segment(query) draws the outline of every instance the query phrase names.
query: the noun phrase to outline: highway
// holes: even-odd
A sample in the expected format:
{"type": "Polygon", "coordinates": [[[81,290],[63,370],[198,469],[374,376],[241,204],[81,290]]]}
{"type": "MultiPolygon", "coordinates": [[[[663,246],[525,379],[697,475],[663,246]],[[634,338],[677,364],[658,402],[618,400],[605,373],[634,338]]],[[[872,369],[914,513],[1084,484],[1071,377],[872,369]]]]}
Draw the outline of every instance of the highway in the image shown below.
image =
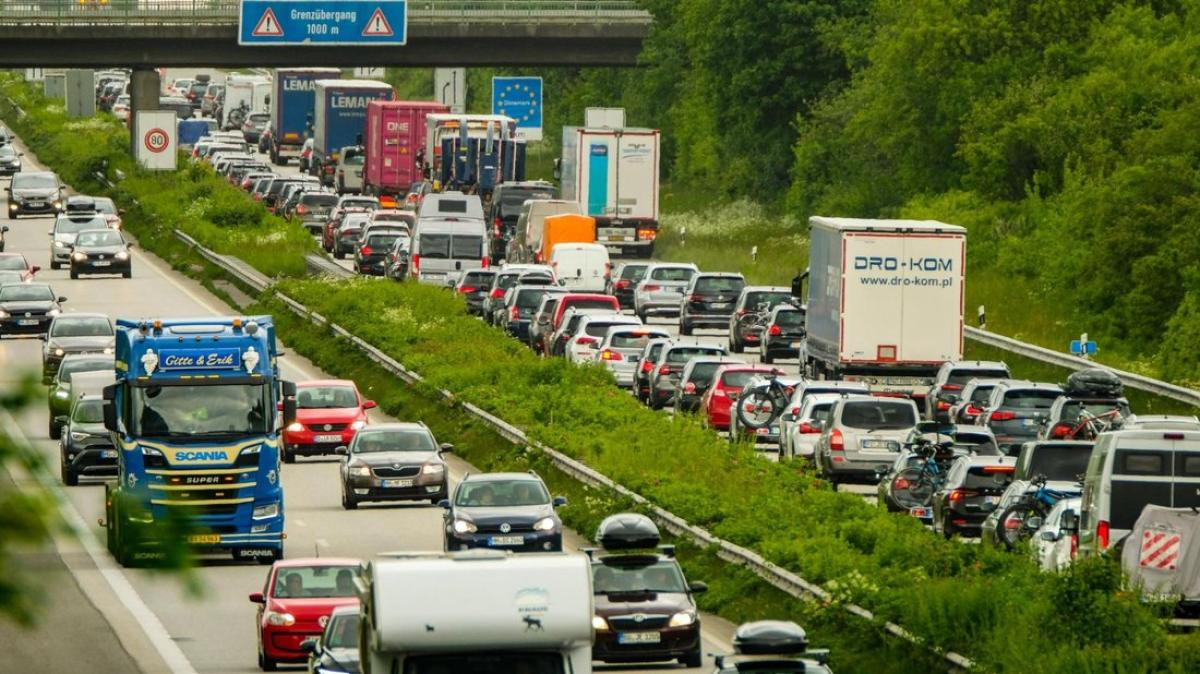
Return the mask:
{"type": "MultiPolygon", "coordinates": [[[[113,625],[125,624],[121,642],[143,671],[256,672],[255,607],[247,599],[248,593],[262,589],[267,567],[223,561],[204,562],[196,572],[203,589],[199,597],[190,595],[178,580],[146,570],[117,570],[99,543],[99,562],[80,554],[71,556],[72,568],[89,598],[113,625]],[[87,592],[88,587],[96,584],[97,566],[110,587],[87,592]],[[180,652],[187,662],[171,661],[180,652]],[[147,608],[151,619],[137,613],[147,608]]],[[[441,509],[427,505],[366,506],[353,513],[342,510],[339,499],[337,458],[304,460],[283,469],[288,559],[315,555],[366,558],[389,550],[441,550],[441,509]]],[[[86,277],[72,282],[65,271],[49,270],[49,217],[9,220],[7,251],[21,252],[43,268],[37,279],[51,283],[57,294],[68,297],[65,310],[103,312],[114,318],[176,317],[238,314],[196,283],[171,270],[165,263],[140,249],[134,251],[133,278],[86,277]]],[[[1,386],[10,391],[20,376],[39,369],[41,341],[34,339],[13,339],[0,342],[1,386]]],[[[26,437],[54,470],[58,463],[58,445],[46,436],[47,412],[41,402],[21,412],[11,433],[26,437]]],[[[103,536],[96,520],[104,515],[102,483],[85,481],[78,487],[66,489],[69,519],[78,516],[96,536],[103,536]]],[[[71,655],[76,662],[92,662],[93,639],[62,643],[55,633],[45,629],[23,636],[33,653],[41,646],[71,655]]],[[[732,627],[720,619],[705,615],[705,652],[727,650],[732,627]]],[[[291,353],[281,359],[284,377],[298,381],[328,377],[305,360],[291,353]]],[[[73,607],[57,601],[47,606],[51,626],[73,607]]],[[[451,480],[457,480],[471,466],[450,456],[451,480]]],[[[40,168],[27,148],[25,152],[26,170],[40,168]]],[[[470,597],[455,597],[451,590],[445,600],[469,604],[470,597]]],[[[582,539],[571,533],[570,543],[577,548],[582,539]]],[[[374,414],[372,421],[388,421],[386,415],[374,414]]],[[[650,667],[623,671],[658,671],[662,668],[650,667]]],[[[280,335],[286,352],[287,335],[280,335]]]]}

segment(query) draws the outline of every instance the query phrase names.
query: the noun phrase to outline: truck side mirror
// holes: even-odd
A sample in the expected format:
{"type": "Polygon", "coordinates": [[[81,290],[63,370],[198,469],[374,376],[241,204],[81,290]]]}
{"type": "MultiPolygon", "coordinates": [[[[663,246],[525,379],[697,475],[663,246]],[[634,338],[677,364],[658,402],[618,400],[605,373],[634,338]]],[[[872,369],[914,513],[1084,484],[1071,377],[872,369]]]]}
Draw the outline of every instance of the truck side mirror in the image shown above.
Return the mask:
{"type": "Polygon", "coordinates": [[[288,426],[295,422],[297,414],[296,391],[296,386],[294,382],[284,380],[281,384],[281,391],[283,398],[283,408],[282,412],[283,418],[283,426],[288,426]]]}
{"type": "Polygon", "coordinates": [[[104,426],[108,431],[117,432],[118,428],[117,417],[114,403],[117,384],[112,384],[103,388],[103,398],[104,402],[103,407],[104,426]]]}

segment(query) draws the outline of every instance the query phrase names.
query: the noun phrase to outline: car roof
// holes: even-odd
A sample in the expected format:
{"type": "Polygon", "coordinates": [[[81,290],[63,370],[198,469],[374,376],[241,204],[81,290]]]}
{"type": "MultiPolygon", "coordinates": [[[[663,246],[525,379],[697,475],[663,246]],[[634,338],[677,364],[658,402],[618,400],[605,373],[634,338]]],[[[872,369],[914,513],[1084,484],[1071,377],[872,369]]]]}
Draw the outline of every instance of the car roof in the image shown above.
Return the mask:
{"type": "Polygon", "coordinates": [[[309,380],[295,383],[297,388],[307,388],[323,386],[330,386],[339,385],[356,387],[355,383],[351,380],[343,379],[320,379],[316,380],[309,380]]]}
{"type": "Polygon", "coordinates": [[[401,430],[420,430],[429,431],[428,427],[423,422],[391,422],[387,423],[373,423],[366,426],[360,431],[378,431],[401,430]]]}
{"type": "Polygon", "coordinates": [[[791,292],[791,288],[780,286],[747,286],[743,288],[742,292],[747,294],[751,292],[791,292]]]}
{"type": "Polygon", "coordinates": [[[1015,381],[1010,383],[1002,383],[998,385],[1003,387],[1010,391],[1032,390],[1047,391],[1055,391],[1062,392],[1062,388],[1057,384],[1043,382],[1015,381]]]}
{"type": "Polygon", "coordinates": [[[744,278],[743,274],[736,272],[701,272],[692,278],[719,277],[740,278],[744,278]]]}
{"type": "Polygon", "coordinates": [[[1002,361],[962,360],[964,361],[947,361],[946,366],[950,369],[994,369],[1003,368],[1007,369],[1007,365],[1002,361]]]}
{"type": "Polygon", "coordinates": [[[990,465],[999,466],[999,465],[1010,466],[1014,465],[1017,461],[1018,457],[1005,455],[980,455],[976,454],[965,457],[971,466],[986,466],[990,465]]]}
{"type": "MultiPolygon", "coordinates": [[[[104,318],[111,321],[108,315],[97,312],[72,312],[61,314],[53,318],[54,323],[60,320],[75,318],[104,318]]],[[[116,231],[114,230],[102,230],[105,231],[116,231]]]]}
{"type": "Polygon", "coordinates": [[[467,474],[460,480],[460,484],[470,481],[475,482],[506,481],[511,480],[527,480],[543,482],[540,476],[532,473],[514,472],[498,472],[494,473],[481,473],[467,474]]]}
{"type": "Polygon", "coordinates": [[[649,267],[657,269],[658,268],[686,268],[696,270],[698,271],[698,267],[692,263],[650,263],[649,267]]]}
{"type": "Polygon", "coordinates": [[[344,566],[357,565],[361,564],[361,560],[353,558],[344,558],[330,557],[322,558],[318,557],[306,558],[295,558],[276,561],[272,566],[276,568],[290,568],[312,566],[344,566]]]}

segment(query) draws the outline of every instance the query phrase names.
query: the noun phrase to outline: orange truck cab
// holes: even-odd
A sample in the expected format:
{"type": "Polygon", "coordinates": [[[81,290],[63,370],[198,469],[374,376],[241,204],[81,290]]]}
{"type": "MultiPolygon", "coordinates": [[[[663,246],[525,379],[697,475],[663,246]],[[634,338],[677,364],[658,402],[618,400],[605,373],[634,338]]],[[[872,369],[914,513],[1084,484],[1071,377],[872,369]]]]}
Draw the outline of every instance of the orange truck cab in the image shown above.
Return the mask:
{"type": "Polygon", "coordinates": [[[554,246],[560,243],[596,243],[596,222],[594,218],[588,216],[576,214],[561,214],[545,217],[540,246],[537,255],[537,262],[544,263],[549,262],[554,246]]]}

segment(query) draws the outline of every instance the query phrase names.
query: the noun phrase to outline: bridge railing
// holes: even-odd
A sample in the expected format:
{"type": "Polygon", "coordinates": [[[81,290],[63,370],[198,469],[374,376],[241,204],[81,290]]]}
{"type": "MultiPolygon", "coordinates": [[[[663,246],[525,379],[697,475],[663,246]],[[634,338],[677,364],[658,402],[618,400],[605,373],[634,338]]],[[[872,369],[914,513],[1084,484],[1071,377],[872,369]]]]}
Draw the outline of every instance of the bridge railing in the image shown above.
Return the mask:
{"type": "MultiPolygon", "coordinates": [[[[239,14],[240,0],[0,0],[0,25],[130,24],[181,25],[201,23],[211,25],[236,25],[239,14]]],[[[412,0],[407,4],[410,24],[537,22],[546,23],[649,23],[651,16],[634,0],[412,0]]]]}

